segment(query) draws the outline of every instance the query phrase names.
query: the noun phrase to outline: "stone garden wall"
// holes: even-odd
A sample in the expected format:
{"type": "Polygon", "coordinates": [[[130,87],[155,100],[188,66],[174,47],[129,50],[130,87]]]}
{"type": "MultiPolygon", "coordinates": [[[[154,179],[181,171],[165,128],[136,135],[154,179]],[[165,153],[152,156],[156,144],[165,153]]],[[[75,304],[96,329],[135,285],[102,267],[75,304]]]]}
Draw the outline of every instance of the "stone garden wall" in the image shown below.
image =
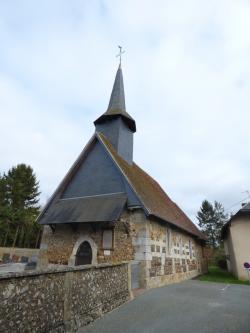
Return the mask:
{"type": "Polygon", "coordinates": [[[0,332],[8,333],[33,332],[51,332],[55,333],[64,332],[74,332],[80,327],[87,324],[100,316],[106,312],[110,311],[130,299],[130,290],[129,267],[127,263],[112,265],[105,264],[94,266],[87,266],[63,268],[53,270],[8,274],[0,277],[0,332]]]}

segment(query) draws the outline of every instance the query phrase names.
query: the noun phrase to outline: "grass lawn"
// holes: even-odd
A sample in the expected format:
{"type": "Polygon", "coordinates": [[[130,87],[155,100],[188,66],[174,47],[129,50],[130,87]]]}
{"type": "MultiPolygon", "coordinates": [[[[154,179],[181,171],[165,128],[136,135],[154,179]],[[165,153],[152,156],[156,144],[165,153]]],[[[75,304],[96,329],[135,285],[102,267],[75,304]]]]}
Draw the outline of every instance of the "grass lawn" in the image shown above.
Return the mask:
{"type": "Polygon", "coordinates": [[[244,281],[236,279],[232,274],[219,268],[219,267],[214,266],[210,266],[208,269],[208,273],[203,275],[197,278],[201,281],[215,282],[219,282],[231,284],[241,284],[250,285],[250,284],[248,281],[244,281]]]}

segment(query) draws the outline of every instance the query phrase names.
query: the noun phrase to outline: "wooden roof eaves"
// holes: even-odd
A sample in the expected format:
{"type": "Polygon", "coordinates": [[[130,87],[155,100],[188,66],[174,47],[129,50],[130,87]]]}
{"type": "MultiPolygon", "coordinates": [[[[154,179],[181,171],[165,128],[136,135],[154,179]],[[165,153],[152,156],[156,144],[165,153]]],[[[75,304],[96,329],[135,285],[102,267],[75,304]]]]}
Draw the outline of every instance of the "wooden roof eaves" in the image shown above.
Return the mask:
{"type": "Polygon", "coordinates": [[[78,168],[80,163],[81,163],[89,150],[93,144],[95,139],[96,139],[96,135],[94,133],[82,151],[68,171],[65,176],[51,196],[46,204],[38,216],[36,220],[36,222],[38,222],[40,218],[44,215],[52,202],[65,188],[74,175],[78,168]]]}

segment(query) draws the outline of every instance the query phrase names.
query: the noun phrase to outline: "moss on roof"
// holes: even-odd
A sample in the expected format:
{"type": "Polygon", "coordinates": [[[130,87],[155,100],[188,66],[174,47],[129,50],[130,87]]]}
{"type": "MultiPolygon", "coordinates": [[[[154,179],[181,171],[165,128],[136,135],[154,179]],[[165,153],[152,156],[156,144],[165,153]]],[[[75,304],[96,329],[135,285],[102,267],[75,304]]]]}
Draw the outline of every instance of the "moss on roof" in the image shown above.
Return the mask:
{"type": "Polygon", "coordinates": [[[102,133],[96,133],[101,140],[124,175],[142,203],[148,212],[149,215],[152,215],[168,222],[202,239],[206,238],[195,225],[179,207],[173,202],[156,181],[138,166],[134,163],[130,165],[122,158],[118,154],[112,145],[102,133]]]}

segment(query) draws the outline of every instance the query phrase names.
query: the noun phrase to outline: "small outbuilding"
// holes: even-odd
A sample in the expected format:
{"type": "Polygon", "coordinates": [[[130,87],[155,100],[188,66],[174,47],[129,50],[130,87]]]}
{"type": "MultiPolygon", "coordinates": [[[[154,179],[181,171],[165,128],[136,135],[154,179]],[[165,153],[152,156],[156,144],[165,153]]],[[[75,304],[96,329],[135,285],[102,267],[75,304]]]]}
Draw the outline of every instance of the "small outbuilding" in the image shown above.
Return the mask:
{"type": "Polygon", "coordinates": [[[235,215],[233,215],[223,228],[222,231],[222,237],[224,241],[224,245],[227,258],[227,262],[228,270],[231,272],[239,279],[245,280],[248,279],[248,273],[244,267],[244,263],[249,262],[250,264],[250,203],[243,206],[235,215]]]}

